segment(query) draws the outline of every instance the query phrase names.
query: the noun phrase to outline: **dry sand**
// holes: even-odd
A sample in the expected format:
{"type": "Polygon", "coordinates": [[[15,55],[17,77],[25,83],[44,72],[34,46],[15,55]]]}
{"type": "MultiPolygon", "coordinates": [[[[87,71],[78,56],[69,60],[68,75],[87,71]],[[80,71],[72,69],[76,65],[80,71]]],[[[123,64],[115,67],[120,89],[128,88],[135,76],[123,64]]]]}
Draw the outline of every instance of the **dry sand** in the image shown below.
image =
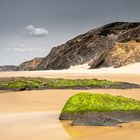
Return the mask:
{"type": "MultiPolygon", "coordinates": [[[[58,118],[59,114],[67,99],[71,96],[78,92],[83,91],[88,91],[86,90],[68,90],[39,90],[14,92],[0,91],[0,140],[55,140],[59,139],[64,140],[94,140],[92,139],[99,140],[140,140],[140,122],[133,122],[123,125],[123,127],[71,127],[69,122],[60,122],[58,118]]],[[[24,76],[29,77],[36,77],[59,78],[90,78],[107,79],[116,81],[116,80],[120,81],[137,83],[140,84],[140,76],[139,72],[133,73],[102,73],[98,72],[96,73],[92,72],[80,71],[80,73],[71,71],[67,72],[68,71],[41,71],[39,72],[1,72],[0,77],[20,77],[24,76]]],[[[131,98],[135,99],[140,100],[140,89],[130,89],[126,90],[112,89],[98,89],[94,90],[87,90],[90,92],[97,93],[95,92],[104,93],[109,93],[115,95],[122,95],[131,98]]]]}
{"type": "Polygon", "coordinates": [[[107,74],[101,73],[88,73],[88,71],[78,73],[78,72],[73,73],[71,72],[66,72],[66,73],[62,71],[55,71],[57,72],[51,71],[53,72],[49,71],[27,71],[25,72],[0,72],[0,78],[9,77],[35,77],[52,78],[59,78],[76,79],[93,79],[91,78],[103,79],[115,81],[129,82],[134,83],[140,84],[140,74],[136,73],[131,74],[115,73],[116,74],[108,73],[107,74]]]}

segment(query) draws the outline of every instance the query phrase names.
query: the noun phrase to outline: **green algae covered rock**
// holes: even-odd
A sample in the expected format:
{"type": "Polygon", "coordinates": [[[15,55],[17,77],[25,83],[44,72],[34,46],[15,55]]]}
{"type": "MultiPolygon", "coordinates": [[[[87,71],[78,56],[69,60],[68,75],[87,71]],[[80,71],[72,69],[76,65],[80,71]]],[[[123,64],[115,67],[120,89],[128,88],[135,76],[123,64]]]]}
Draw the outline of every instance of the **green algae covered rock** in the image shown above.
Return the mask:
{"type": "Polygon", "coordinates": [[[83,92],[81,93],[79,93],[73,96],[68,100],[63,108],[61,113],[60,116],[60,120],[72,120],[78,116],[78,114],[93,113],[110,112],[119,112],[136,111],[140,112],[140,101],[135,101],[137,100],[127,98],[122,96],[115,96],[107,94],[101,94],[95,93],[95,94],[83,92]]]}
{"type": "Polygon", "coordinates": [[[107,80],[89,79],[64,79],[58,78],[60,79],[50,78],[38,78],[40,77],[35,78],[27,77],[28,78],[22,77],[19,77],[15,78],[0,78],[0,89],[5,90],[14,90],[18,91],[23,90],[42,89],[95,89],[99,88],[106,89],[127,89],[136,88],[140,88],[140,85],[131,83],[119,82],[111,81],[107,80]]]}

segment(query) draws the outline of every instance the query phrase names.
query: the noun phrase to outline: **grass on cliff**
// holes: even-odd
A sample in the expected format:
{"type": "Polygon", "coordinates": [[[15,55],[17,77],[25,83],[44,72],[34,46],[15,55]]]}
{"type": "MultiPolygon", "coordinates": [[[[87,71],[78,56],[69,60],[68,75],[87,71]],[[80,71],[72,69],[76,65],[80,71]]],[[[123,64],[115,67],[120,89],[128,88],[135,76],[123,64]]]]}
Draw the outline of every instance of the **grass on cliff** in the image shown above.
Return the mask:
{"type": "Polygon", "coordinates": [[[66,103],[63,109],[62,108],[61,116],[64,113],[71,113],[69,114],[78,113],[96,112],[100,112],[117,111],[121,111],[136,110],[140,110],[140,101],[137,101],[132,99],[126,98],[122,96],[115,96],[107,94],[95,94],[83,92],[84,93],[79,93],[71,97],[66,103]]]}
{"type": "Polygon", "coordinates": [[[0,82],[0,88],[12,89],[19,90],[31,89],[38,88],[52,88],[56,89],[67,88],[114,88],[119,86],[121,84],[118,82],[114,82],[105,80],[89,79],[78,79],[74,80],[70,79],[55,79],[37,78],[16,78],[12,79],[8,78],[10,79],[1,79],[0,82]]]}

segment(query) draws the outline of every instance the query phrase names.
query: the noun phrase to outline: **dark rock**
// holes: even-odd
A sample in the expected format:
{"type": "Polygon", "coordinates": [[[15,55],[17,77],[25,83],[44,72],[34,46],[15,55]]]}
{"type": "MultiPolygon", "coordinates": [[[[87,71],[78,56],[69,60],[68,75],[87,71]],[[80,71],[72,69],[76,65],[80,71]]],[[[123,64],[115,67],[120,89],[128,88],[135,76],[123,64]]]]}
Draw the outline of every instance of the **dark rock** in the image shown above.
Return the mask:
{"type": "Polygon", "coordinates": [[[61,113],[59,119],[62,120],[74,120],[74,118],[75,118],[80,114],[73,113],[75,114],[69,113],[61,113]]]}
{"type": "Polygon", "coordinates": [[[0,71],[17,71],[17,66],[11,65],[7,65],[3,66],[0,66],[0,71]]]}
{"type": "Polygon", "coordinates": [[[131,83],[122,82],[117,86],[113,88],[120,89],[129,89],[136,88],[140,88],[140,85],[139,84],[135,84],[131,83]]]}
{"type": "Polygon", "coordinates": [[[139,43],[140,37],[140,23],[115,22],[115,23],[108,24],[99,28],[94,29],[71,40],[70,40],[64,44],[54,48],[51,51],[43,60],[37,67],[37,69],[67,69],[71,66],[87,63],[91,66],[91,68],[107,67],[111,66],[118,67],[131,63],[140,62],[140,48],[137,44],[139,43]],[[124,52],[124,54],[120,55],[121,54],[117,53],[120,47],[124,52]],[[129,43],[128,42],[132,40],[136,40],[135,44],[129,43]],[[126,42],[126,44],[123,43],[126,42]],[[131,45],[131,50],[130,48],[131,45]],[[130,54],[131,51],[131,56],[130,54]]]}
{"type": "Polygon", "coordinates": [[[80,114],[76,116],[75,117],[73,120],[72,125],[77,126],[117,126],[122,123],[126,123],[132,121],[139,121],[140,119],[140,111],[115,111],[111,112],[106,112],[92,113],[80,114]]]}

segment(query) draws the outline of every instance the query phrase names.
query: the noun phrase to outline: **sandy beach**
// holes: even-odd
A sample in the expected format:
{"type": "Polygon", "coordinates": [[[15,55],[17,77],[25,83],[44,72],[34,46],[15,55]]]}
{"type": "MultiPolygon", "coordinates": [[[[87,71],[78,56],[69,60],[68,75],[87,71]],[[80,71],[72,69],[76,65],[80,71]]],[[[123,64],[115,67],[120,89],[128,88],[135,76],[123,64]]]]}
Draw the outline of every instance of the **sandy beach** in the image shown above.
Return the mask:
{"type": "Polygon", "coordinates": [[[140,140],[140,0],[108,0],[104,1],[102,0],[0,0],[0,94],[0,140],[140,140]]]}
{"type": "Polygon", "coordinates": [[[129,82],[133,83],[140,84],[140,74],[136,73],[137,74],[117,74],[119,73],[114,74],[110,73],[107,74],[97,73],[98,74],[85,72],[77,73],[79,72],[73,73],[63,73],[63,71],[61,72],[62,71],[52,72],[42,71],[30,72],[26,71],[28,72],[0,72],[0,78],[11,77],[35,77],[52,78],[58,78],[75,79],[90,79],[95,78],[103,80],[101,79],[103,79],[115,81],[125,82],[129,82]]]}
{"type": "Polygon", "coordinates": [[[63,90],[59,89],[61,90],[38,90],[14,92],[4,93],[7,91],[0,91],[0,113],[20,112],[34,112],[58,111],[60,112],[65,103],[68,99],[70,97],[75,94],[79,92],[83,92],[102,93],[108,93],[114,95],[120,95],[131,98],[135,99],[140,100],[140,89],[130,89],[126,90],[116,89],[103,89],[85,90],[70,90],[65,89],[63,90]]]}
{"type": "MultiPolygon", "coordinates": [[[[80,140],[78,139],[87,140],[94,140],[92,139],[100,140],[104,139],[105,140],[125,140],[123,139],[132,140],[140,139],[140,133],[139,135],[140,127],[140,122],[132,122],[127,124],[123,124],[122,127],[71,127],[69,122],[63,121],[65,122],[59,121],[58,118],[62,108],[69,97],[70,97],[78,92],[85,91],[95,93],[103,93],[101,94],[108,93],[114,95],[121,95],[126,97],[135,99],[140,100],[140,89],[129,89],[125,90],[117,89],[105,89],[83,90],[70,90],[64,89],[66,90],[43,90],[21,91],[16,92],[10,91],[0,91],[0,140],[28,140],[26,139],[34,140],[47,140],[45,139],[54,140],[58,139],[65,140],[80,140]]],[[[117,73],[99,74],[101,73],[88,73],[84,72],[78,73],[73,73],[67,72],[61,73],[57,71],[53,72],[48,71],[48,72],[38,71],[40,72],[1,72],[0,77],[35,77],[58,78],[70,78],[74,79],[78,78],[90,78],[107,79],[115,81],[119,81],[130,82],[140,84],[140,74],[138,73],[129,74],[117,73]]]]}
{"type": "Polygon", "coordinates": [[[77,66],[74,66],[67,70],[56,70],[38,71],[19,71],[13,72],[15,71],[7,72],[0,72],[0,78],[11,77],[35,77],[52,78],[59,78],[76,79],[89,79],[93,78],[110,80],[114,81],[118,81],[135,83],[140,84],[140,63],[136,63],[134,64],[130,64],[130,65],[119,68],[115,68],[109,67],[110,68],[105,68],[90,70],[86,64],[77,66]]]}
{"type": "MultiPolygon", "coordinates": [[[[132,122],[128,124],[124,124],[122,128],[116,127],[71,127],[69,122],[60,122],[58,118],[61,110],[67,99],[71,96],[78,92],[82,91],[84,90],[38,90],[36,91],[29,91],[13,92],[5,93],[5,91],[0,91],[0,139],[5,140],[24,140],[28,139],[32,140],[36,140],[40,139],[43,140],[47,139],[52,140],[60,139],[65,140],[72,140],[79,139],[88,140],[92,139],[101,140],[104,138],[106,140],[113,140],[111,139],[120,140],[125,140],[124,139],[130,140],[139,139],[140,135],[139,133],[140,127],[140,122],[132,122]]],[[[113,89],[105,90],[97,89],[95,90],[88,90],[88,92],[99,93],[109,93],[115,95],[122,95],[131,98],[135,99],[140,100],[140,89],[122,90],[111,90],[113,89]]]]}

